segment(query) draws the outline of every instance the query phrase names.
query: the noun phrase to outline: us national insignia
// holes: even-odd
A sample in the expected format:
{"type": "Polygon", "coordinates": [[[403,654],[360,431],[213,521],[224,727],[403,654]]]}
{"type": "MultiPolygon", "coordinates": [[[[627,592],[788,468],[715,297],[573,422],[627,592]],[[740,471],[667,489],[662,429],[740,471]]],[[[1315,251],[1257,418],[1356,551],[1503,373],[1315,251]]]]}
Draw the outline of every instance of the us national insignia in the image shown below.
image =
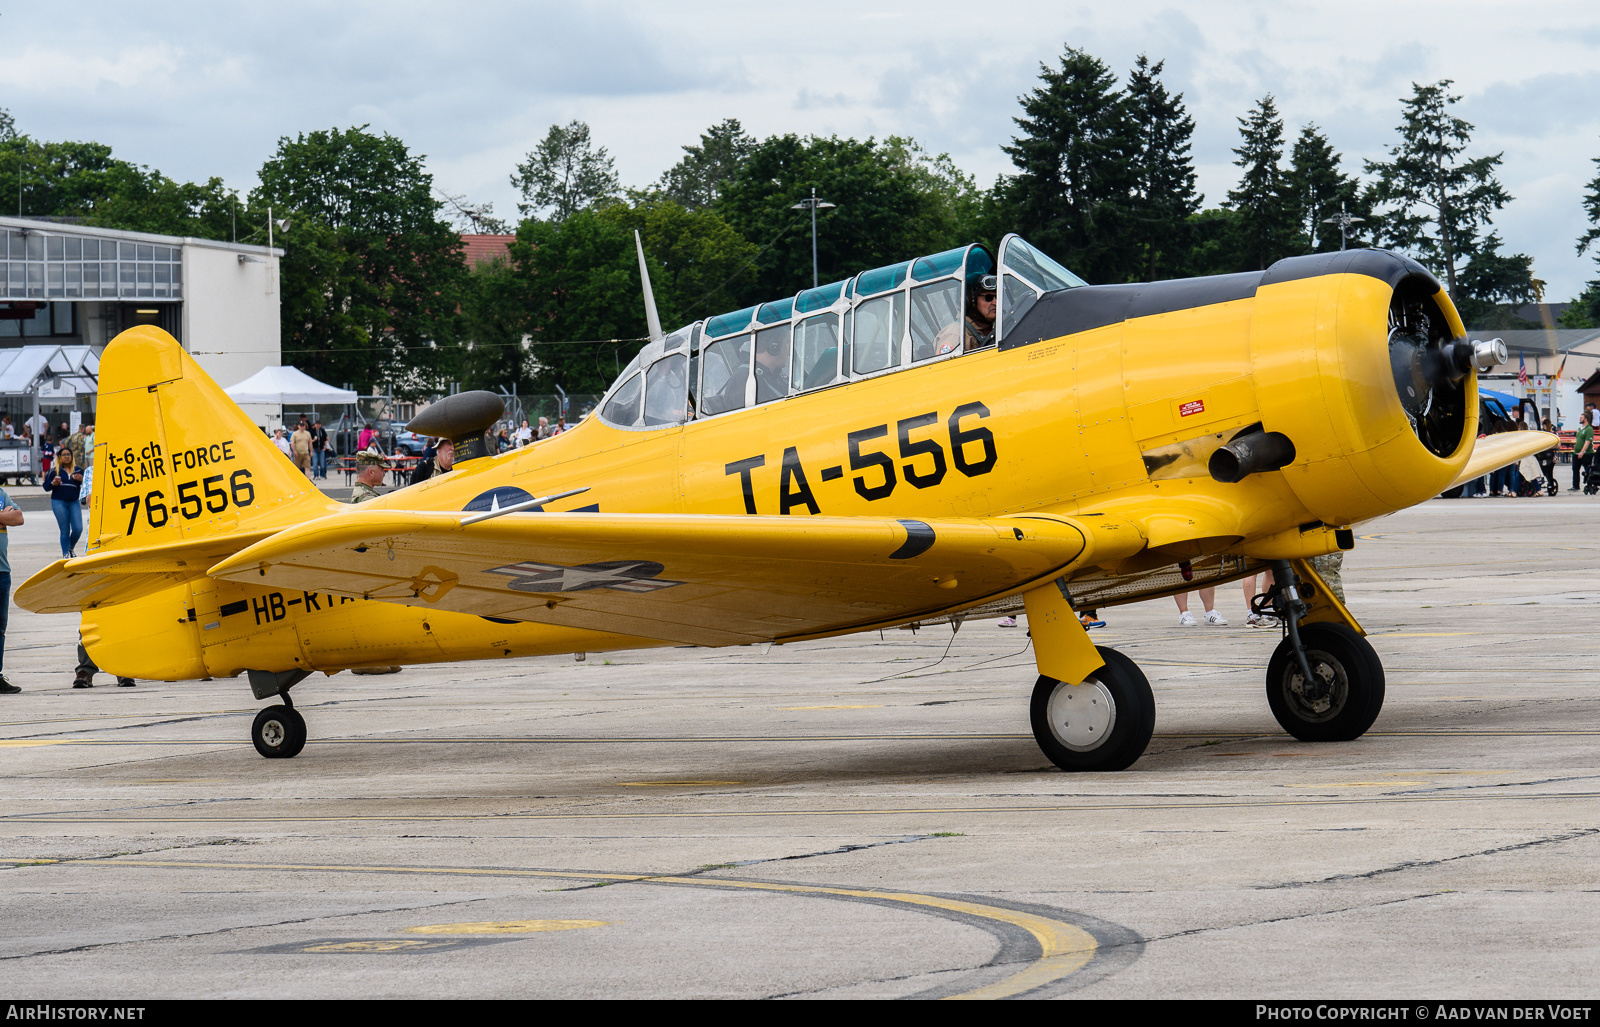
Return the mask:
{"type": "Polygon", "coordinates": [[[624,560],[602,562],[570,567],[532,562],[525,562],[490,569],[490,573],[503,574],[513,578],[508,587],[520,591],[542,593],[578,592],[599,589],[608,589],[627,592],[645,593],[675,586],[684,582],[659,579],[658,575],[664,570],[663,565],[652,561],[624,560]]]}

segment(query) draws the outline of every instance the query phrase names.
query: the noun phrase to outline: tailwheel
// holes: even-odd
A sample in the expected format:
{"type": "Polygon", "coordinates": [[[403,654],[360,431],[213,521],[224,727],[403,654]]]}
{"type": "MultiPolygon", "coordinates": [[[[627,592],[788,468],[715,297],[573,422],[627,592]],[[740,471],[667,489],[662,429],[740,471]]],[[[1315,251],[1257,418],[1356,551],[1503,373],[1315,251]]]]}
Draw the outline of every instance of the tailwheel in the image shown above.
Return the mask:
{"type": "Polygon", "coordinates": [[[1342,623],[1301,624],[1299,634],[1312,677],[1308,682],[1296,658],[1292,638],[1286,637],[1277,648],[1268,664],[1267,691],[1269,706],[1280,725],[1290,734],[1303,741],[1350,741],[1365,733],[1378,716],[1384,700],[1385,682],[1381,660],[1366,639],[1342,623]]]}
{"type": "Polygon", "coordinates": [[[1035,685],[1031,703],[1031,719],[1035,738],[1043,752],[1057,766],[1066,771],[1112,771],[1126,769],[1142,755],[1153,734],[1155,707],[1150,683],[1130,658],[1111,648],[1100,646],[1097,650],[1106,663],[1081,683],[1072,684],[1041,676],[1035,685]]]}
{"type": "Polygon", "coordinates": [[[286,705],[274,705],[261,710],[255,718],[252,730],[252,740],[258,752],[266,758],[292,758],[304,748],[307,737],[307,729],[303,717],[291,707],[286,705]]]}

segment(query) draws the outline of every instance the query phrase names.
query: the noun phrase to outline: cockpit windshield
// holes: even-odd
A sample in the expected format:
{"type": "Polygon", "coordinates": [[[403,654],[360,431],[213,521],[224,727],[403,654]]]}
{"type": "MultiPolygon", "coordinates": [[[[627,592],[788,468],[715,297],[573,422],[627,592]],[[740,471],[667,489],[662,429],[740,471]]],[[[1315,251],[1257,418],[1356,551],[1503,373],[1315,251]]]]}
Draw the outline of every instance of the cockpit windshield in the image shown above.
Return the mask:
{"type": "Polygon", "coordinates": [[[600,405],[599,418],[616,428],[647,430],[714,416],[991,347],[1045,293],[1087,284],[1061,265],[1014,234],[1003,239],[997,259],[985,246],[973,244],[875,269],[781,299],[708,318],[646,345],[616,380],[600,405]],[[969,278],[998,274],[998,310],[991,324],[974,308],[969,278]]]}

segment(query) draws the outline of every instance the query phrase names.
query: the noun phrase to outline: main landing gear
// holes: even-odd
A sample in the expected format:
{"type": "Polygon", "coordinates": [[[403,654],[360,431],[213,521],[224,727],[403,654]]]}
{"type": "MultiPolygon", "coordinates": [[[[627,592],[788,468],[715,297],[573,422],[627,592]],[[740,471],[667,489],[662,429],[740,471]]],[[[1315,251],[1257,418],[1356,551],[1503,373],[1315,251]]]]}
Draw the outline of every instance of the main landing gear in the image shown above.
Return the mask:
{"type": "Polygon", "coordinates": [[[266,707],[259,712],[253,722],[251,736],[254,746],[264,758],[292,758],[300,753],[307,741],[307,727],[304,719],[295,708],[289,693],[294,685],[308,676],[308,672],[299,670],[279,672],[251,671],[246,672],[257,700],[276,695],[282,699],[282,703],[266,707]]]}
{"type": "MultiPolygon", "coordinates": [[[[1377,719],[1385,696],[1384,670],[1376,652],[1358,631],[1343,621],[1350,615],[1316,590],[1327,588],[1320,579],[1299,581],[1290,561],[1273,561],[1274,587],[1251,603],[1253,612],[1278,616],[1287,632],[1267,663],[1267,699],[1274,716],[1287,733],[1303,741],[1350,741],[1363,735],[1377,719]],[[1331,610],[1343,619],[1301,623],[1310,613],[1325,618],[1331,610]]],[[[1042,751],[1056,766],[1069,771],[1115,771],[1130,767],[1143,753],[1153,734],[1155,701],[1148,681],[1131,659],[1114,649],[1096,646],[1104,664],[1075,685],[1044,675],[1035,684],[1030,710],[1033,733],[1042,751]]],[[[1068,622],[1062,617],[1049,624],[1040,616],[1038,627],[1060,633],[1068,622]]]]}
{"type": "Polygon", "coordinates": [[[298,754],[303,748],[307,739],[307,728],[303,717],[294,709],[287,693],[284,693],[285,704],[277,704],[264,708],[257,714],[252,727],[252,740],[258,752],[266,758],[291,758],[298,754]]]}
{"type": "Polygon", "coordinates": [[[1153,734],[1155,711],[1153,694],[1147,678],[1127,655],[1100,645],[1097,650],[1106,663],[1078,685],[1040,676],[1034,688],[1030,710],[1034,737],[1047,757],[1061,769],[1072,771],[1112,771],[1126,769],[1142,755],[1153,734]]]}

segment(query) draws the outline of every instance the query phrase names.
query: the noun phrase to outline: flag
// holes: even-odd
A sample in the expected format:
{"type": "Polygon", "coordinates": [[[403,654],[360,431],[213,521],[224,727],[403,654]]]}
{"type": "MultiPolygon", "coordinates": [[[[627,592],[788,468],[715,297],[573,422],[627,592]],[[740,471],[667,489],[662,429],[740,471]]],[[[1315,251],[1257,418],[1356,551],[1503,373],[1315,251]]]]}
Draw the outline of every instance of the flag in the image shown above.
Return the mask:
{"type": "Polygon", "coordinates": [[[1554,377],[1555,380],[1559,380],[1562,378],[1566,361],[1566,355],[1563,355],[1563,358],[1554,377]]]}
{"type": "Polygon", "coordinates": [[[1525,388],[1528,383],[1528,376],[1525,365],[1525,357],[1519,353],[1519,363],[1518,380],[1525,388]]]}

